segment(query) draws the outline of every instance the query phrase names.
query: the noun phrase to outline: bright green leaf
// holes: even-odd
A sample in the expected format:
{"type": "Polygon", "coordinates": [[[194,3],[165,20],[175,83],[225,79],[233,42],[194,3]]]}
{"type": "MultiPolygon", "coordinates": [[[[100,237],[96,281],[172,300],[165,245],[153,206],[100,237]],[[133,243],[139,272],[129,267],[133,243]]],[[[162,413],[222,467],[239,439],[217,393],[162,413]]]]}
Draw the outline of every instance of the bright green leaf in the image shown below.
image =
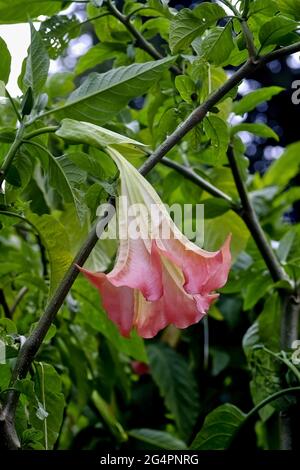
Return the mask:
{"type": "Polygon", "coordinates": [[[170,348],[162,344],[153,344],[148,346],[148,352],[152,376],[165,400],[166,407],[172,412],[181,437],[189,437],[198,415],[199,407],[199,400],[197,386],[195,380],[186,363],[183,357],[170,348]]]}
{"type": "Polygon", "coordinates": [[[265,87],[254,91],[248,94],[238,101],[233,103],[233,110],[235,114],[242,115],[253,110],[260,104],[266,101],[268,101],[274,96],[285,90],[281,87],[275,86],[271,86],[269,87],[265,87]]]}
{"type": "Polygon", "coordinates": [[[6,84],[9,78],[10,73],[11,61],[11,56],[6,44],[4,40],[0,37],[0,55],[1,59],[0,74],[0,80],[4,82],[6,84]]]}
{"type": "Polygon", "coordinates": [[[36,31],[32,23],[30,24],[31,32],[31,42],[26,63],[26,68],[24,77],[23,81],[25,86],[31,87],[35,95],[39,93],[43,87],[47,79],[49,66],[50,63],[48,54],[44,44],[38,31],[36,31]]]}
{"type": "Polygon", "coordinates": [[[141,428],[143,429],[134,429],[128,432],[128,435],[138,440],[149,444],[154,447],[158,449],[171,450],[184,450],[187,448],[185,443],[181,440],[164,431],[162,431],[151,429],[141,428]]]}
{"type": "Polygon", "coordinates": [[[206,416],[203,426],[190,446],[190,450],[224,450],[228,448],[234,435],[242,424],[246,416],[240,409],[233,405],[228,403],[218,407],[206,416]]]}
{"type": "Polygon", "coordinates": [[[79,88],[74,91],[63,106],[52,110],[50,114],[55,114],[60,119],[65,117],[92,122],[96,124],[104,124],[119,113],[127,104],[132,98],[143,95],[160,77],[163,72],[174,62],[174,58],[166,58],[161,60],[144,63],[139,63],[113,69],[103,74],[91,73],[79,88]]]}

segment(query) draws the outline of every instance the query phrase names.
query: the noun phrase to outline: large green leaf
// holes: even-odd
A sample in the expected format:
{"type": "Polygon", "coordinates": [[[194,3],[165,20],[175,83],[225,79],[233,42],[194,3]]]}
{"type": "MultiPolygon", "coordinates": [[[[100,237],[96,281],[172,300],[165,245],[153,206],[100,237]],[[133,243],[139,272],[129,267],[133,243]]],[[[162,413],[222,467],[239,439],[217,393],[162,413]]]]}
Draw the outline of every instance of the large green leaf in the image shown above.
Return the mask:
{"type": "Polygon", "coordinates": [[[277,0],[277,4],[279,8],[282,13],[287,14],[291,16],[296,20],[300,20],[300,4],[299,0],[277,0]]]}
{"type": "Polygon", "coordinates": [[[40,160],[49,180],[50,185],[57,190],[66,203],[70,202],[73,204],[76,210],[76,214],[81,225],[86,221],[86,207],[83,201],[83,196],[77,186],[85,180],[86,174],[69,159],[67,155],[56,157],[45,148],[44,150],[41,145],[38,148],[40,160]]]}
{"type": "Polygon", "coordinates": [[[93,68],[97,66],[103,62],[110,59],[114,59],[119,57],[126,56],[126,46],[120,43],[116,42],[103,42],[97,44],[89,49],[87,53],[80,57],[77,63],[75,71],[78,75],[82,73],[89,69],[93,68]]]}
{"type": "Polygon", "coordinates": [[[244,223],[238,215],[231,211],[229,211],[221,216],[211,219],[205,221],[205,236],[204,245],[205,249],[212,251],[219,249],[221,244],[224,242],[228,234],[232,233],[231,252],[234,259],[235,259],[239,253],[245,249],[249,236],[249,232],[244,223]]]}
{"type": "Polygon", "coordinates": [[[268,348],[276,352],[280,351],[281,347],[280,342],[281,316],[281,302],[279,296],[280,295],[276,292],[266,300],[262,313],[259,315],[258,320],[259,336],[263,344],[268,348]]]}
{"type": "Polygon", "coordinates": [[[237,115],[242,115],[253,110],[260,104],[266,101],[268,101],[274,96],[278,94],[284,90],[282,87],[274,86],[266,87],[254,91],[248,94],[238,101],[234,102],[233,106],[233,110],[237,115]]]}
{"type": "Polygon", "coordinates": [[[154,447],[159,449],[170,450],[184,450],[187,448],[185,443],[167,432],[151,429],[144,428],[140,429],[134,429],[128,432],[128,435],[138,440],[149,444],[154,447]]]}
{"type": "Polygon", "coordinates": [[[159,79],[161,75],[173,62],[175,58],[166,58],[161,60],[144,63],[139,63],[114,69],[102,74],[94,73],[90,74],[80,87],[71,94],[64,106],[51,110],[51,113],[56,115],[60,118],[68,117],[70,118],[92,122],[96,124],[104,124],[119,113],[132,98],[143,95],[159,79]]]}
{"type": "Polygon", "coordinates": [[[213,63],[218,66],[219,65],[226,61],[234,47],[232,35],[232,27],[229,21],[225,27],[216,27],[211,29],[208,33],[206,37],[201,41],[200,46],[197,51],[200,55],[205,57],[208,61],[213,63]]]}
{"type": "Polygon", "coordinates": [[[45,449],[52,449],[58,437],[63,417],[63,412],[65,404],[64,396],[62,393],[62,385],[60,377],[54,368],[50,364],[42,363],[36,363],[36,373],[34,377],[34,387],[36,396],[38,400],[38,407],[31,399],[29,405],[29,417],[31,425],[36,429],[42,431],[44,435],[45,449]]]}
{"type": "Polygon", "coordinates": [[[225,11],[218,5],[204,2],[192,11],[189,9],[182,9],[175,17],[172,21],[170,27],[170,34],[169,38],[171,51],[174,53],[186,49],[197,36],[201,36],[209,26],[213,25],[219,19],[226,15],[225,11]]]}
{"type": "Polygon", "coordinates": [[[57,12],[61,10],[62,6],[62,1],[56,0],[43,1],[37,0],[13,0],[9,1],[5,0],[0,0],[0,24],[17,23],[22,22],[26,23],[29,18],[34,19],[42,15],[50,16],[57,12]]]}
{"type": "Polygon", "coordinates": [[[262,26],[259,33],[259,38],[262,46],[281,44],[281,40],[287,35],[292,32],[296,30],[298,23],[292,19],[282,16],[276,16],[262,26]]]}
{"type": "Polygon", "coordinates": [[[190,447],[191,450],[223,450],[228,448],[234,435],[243,422],[246,416],[239,408],[231,404],[225,404],[220,406],[206,416],[203,426],[192,443],[190,447]]]}
{"type": "Polygon", "coordinates": [[[0,74],[0,80],[4,82],[5,83],[7,83],[10,73],[11,60],[11,56],[6,44],[4,40],[0,37],[0,55],[1,59],[0,74]]]}
{"type": "Polygon", "coordinates": [[[297,142],[288,146],[285,151],[280,157],[280,158],[273,162],[265,174],[263,178],[265,185],[275,185],[284,186],[298,173],[300,164],[300,142],[297,142]]]}
{"type": "Polygon", "coordinates": [[[198,415],[199,407],[199,399],[197,385],[193,376],[189,369],[187,364],[183,357],[167,346],[162,344],[153,344],[148,347],[148,353],[151,371],[153,378],[159,389],[161,394],[164,398],[166,406],[172,413],[178,428],[180,436],[187,439],[190,435],[198,415]]]}
{"type": "Polygon", "coordinates": [[[47,79],[49,66],[50,62],[48,54],[45,46],[42,40],[38,31],[36,31],[32,23],[30,24],[31,32],[31,43],[29,49],[28,57],[26,62],[26,66],[25,73],[23,81],[25,86],[31,87],[35,94],[39,93],[43,87],[47,79]]]}
{"type": "Polygon", "coordinates": [[[211,144],[207,150],[200,156],[200,160],[206,161],[204,163],[215,164],[222,163],[222,159],[226,156],[227,149],[229,144],[229,132],[227,124],[224,120],[219,117],[215,115],[211,114],[204,119],[203,126],[206,135],[210,140],[211,144]]]}
{"type": "Polygon", "coordinates": [[[41,216],[31,213],[26,214],[28,219],[37,229],[40,235],[42,242],[46,249],[50,267],[50,295],[55,290],[66,271],[69,267],[73,259],[70,252],[69,241],[67,233],[63,225],[52,216],[47,214],[41,216]]]}
{"type": "Polygon", "coordinates": [[[280,141],[278,136],[273,129],[272,129],[267,125],[263,123],[241,123],[231,128],[231,134],[235,134],[239,132],[244,131],[251,133],[264,138],[272,138],[276,140],[276,141],[280,141]]]}

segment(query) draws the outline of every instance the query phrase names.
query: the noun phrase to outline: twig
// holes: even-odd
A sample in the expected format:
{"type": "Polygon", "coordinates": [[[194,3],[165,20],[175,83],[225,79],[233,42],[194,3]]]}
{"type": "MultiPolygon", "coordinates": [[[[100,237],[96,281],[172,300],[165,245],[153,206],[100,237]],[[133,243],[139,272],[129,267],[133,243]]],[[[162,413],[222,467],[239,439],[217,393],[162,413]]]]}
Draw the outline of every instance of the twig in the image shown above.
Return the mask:
{"type": "Polygon", "coordinates": [[[2,288],[0,288],[0,304],[2,305],[4,313],[6,318],[11,318],[11,312],[6,300],[6,298],[4,292],[2,288]]]}
{"type": "Polygon", "coordinates": [[[25,287],[22,287],[18,293],[14,302],[10,309],[10,317],[12,317],[16,309],[23,298],[28,291],[28,287],[24,286],[25,287]]]}
{"type": "Polygon", "coordinates": [[[176,171],[181,174],[186,178],[193,182],[200,187],[215,197],[220,198],[228,202],[232,209],[238,212],[240,210],[240,206],[236,203],[235,203],[231,197],[207,181],[190,168],[179,164],[176,162],[165,157],[161,161],[162,164],[176,171]]]}

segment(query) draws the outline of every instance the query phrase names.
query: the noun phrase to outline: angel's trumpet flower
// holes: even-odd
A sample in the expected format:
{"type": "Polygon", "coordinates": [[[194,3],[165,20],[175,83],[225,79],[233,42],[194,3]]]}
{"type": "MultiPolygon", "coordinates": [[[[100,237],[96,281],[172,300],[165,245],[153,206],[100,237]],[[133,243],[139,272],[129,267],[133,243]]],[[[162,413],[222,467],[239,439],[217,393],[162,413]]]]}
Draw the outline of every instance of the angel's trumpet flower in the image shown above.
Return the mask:
{"type": "Polygon", "coordinates": [[[207,312],[211,304],[219,295],[214,291],[226,283],[231,261],[229,236],[219,251],[209,252],[202,249],[187,239],[175,225],[157,193],[144,177],[113,147],[105,148],[115,162],[120,172],[121,189],[117,202],[117,219],[120,243],[115,265],[112,271],[107,274],[81,269],[84,274],[98,289],[102,298],[102,303],[110,318],[117,325],[124,336],[128,336],[134,327],[141,337],[151,338],[167,325],[172,324],[179,328],[185,328],[199,321],[207,312]],[[142,208],[138,218],[139,224],[132,226],[134,216],[128,216],[128,208],[137,204],[142,208]]]}

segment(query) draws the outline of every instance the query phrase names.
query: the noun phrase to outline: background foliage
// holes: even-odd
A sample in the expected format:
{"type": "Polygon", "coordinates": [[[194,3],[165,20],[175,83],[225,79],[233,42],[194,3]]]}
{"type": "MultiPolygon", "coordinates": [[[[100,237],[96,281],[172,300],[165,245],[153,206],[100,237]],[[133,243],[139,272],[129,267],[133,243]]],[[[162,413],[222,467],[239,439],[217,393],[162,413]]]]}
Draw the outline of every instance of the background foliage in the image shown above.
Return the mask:
{"type": "MultiPolygon", "coordinates": [[[[284,59],[274,61],[233,89],[168,154],[169,159],[192,171],[228,195],[228,201],[212,195],[182,173],[158,163],[148,177],[166,204],[205,203],[205,249],[216,250],[231,231],[234,262],[229,280],[219,299],[202,322],[182,331],[169,327],[153,340],[144,341],[133,333],[131,339],[122,338],[100,305],[98,294],[81,276],[76,280],[27,375],[13,384],[20,394],[16,417],[16,429],[23,449],[186,449],[221,449],[236,445],[270,450],[279,447],[278,412],[292,408],[295,421],[298,415],[296,395],[285,395],[261,408],[259,414],[247,415],[253,406],[280,390],[299,385],[299,369],[290,362],[292,349],[283,350],[280,335],[283,304],[281,289],[294,289],[299,278],[299,227],[298,218],[300,145],[295,117],[300,115],[291,100],[293,73],[284,59]],[[251,201],[272,248],[288,276],[289,281],[274,282],[250,231],[238,212],[233,209],[239,197],[228,159],[228,148],[230,144],[251,201]]],[[[91,146],[67,144],[54,133],[63,118],[88,121],[145,143],[153,150],[246,60],[249,52],[239,17],[247,18],[256,51],[261,55],[299,41],[300,4],[293,0],[257,0],[236,2],[197,2],[178,5],[162,0],[111,2],[96,0],[80,2],[0,0],[0,24],[30,22],[31,44],[18,81],[23,96],[10,98],[5,89],[10,72],[11,57],[4,41],[0,37],[0,160],[5,171],[5,185],[0,195],[0,301],[0,337],[6,347],[7,362],[0,365],[0,394],[4,402],[10,386],[11,375],[20,347],[31,332],[94,222],[98,205],[117,192],[118,175],[115,166],[104,153],[91,146]],[[79,42],[90,44],[80,57],[74,57],[71,46],[79,42]],[[60,72],[48,74],[50,60],[55,60],[60,72]],[[23,139],[12,160],[8,158],[14,145],[23,139]]],[[[98,242],[87,262],[89,269],[108,270],[113,263],[116,246],[108,241],[98,242]]],[[[138,167],[144,160],[136,157],[132,160],[138,167]]]]}

